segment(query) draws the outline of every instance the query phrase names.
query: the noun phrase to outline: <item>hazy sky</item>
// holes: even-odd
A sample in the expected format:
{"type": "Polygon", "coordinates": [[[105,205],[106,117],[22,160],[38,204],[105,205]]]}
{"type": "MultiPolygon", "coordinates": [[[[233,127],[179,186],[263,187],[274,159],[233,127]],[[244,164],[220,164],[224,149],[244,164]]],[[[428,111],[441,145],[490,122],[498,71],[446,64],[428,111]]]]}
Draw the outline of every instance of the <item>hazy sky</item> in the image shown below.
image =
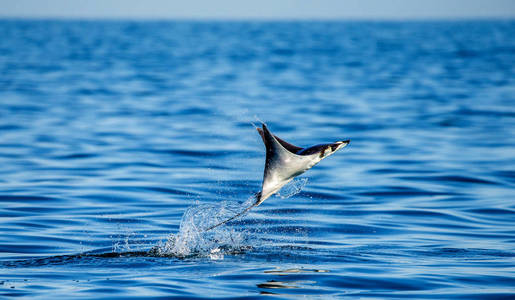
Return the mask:
{"type": "Polygon", "coordinates": [[[237,0],[184,0],[180,1],[172,0],[0,0],[0,17],[31,17],[40,18],[53,17],[76,18],[117,18],[174,19],[178,18],[199,19],[245,19],[249,18],[270,19],[414,19],[441,18],[515,18],[515,0],[255,0],[251,1],[237,0]]]}

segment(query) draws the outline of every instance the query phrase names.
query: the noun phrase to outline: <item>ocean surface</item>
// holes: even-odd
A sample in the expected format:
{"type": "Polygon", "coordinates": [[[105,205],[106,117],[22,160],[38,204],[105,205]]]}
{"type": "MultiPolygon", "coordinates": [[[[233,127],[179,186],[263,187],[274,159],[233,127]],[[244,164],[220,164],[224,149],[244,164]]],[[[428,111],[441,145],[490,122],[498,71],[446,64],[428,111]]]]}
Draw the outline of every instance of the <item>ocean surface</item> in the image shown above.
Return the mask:
{"type": "Polygon", "coordinates": [[[514,299],[515,293],[515,21],[372,22],[225,22],[38,21],[2,20],[0,28],[0,297],[55,298],[140,299],[176,297],[191,298],[403,298],[514,299]],[[351,138],[350,145],[326,159],[241,218],[205,233],[202,229],[241,210],[261,187],[265,149],[255,127],[263,121],[273,133],[299,147],[351,138]]]}

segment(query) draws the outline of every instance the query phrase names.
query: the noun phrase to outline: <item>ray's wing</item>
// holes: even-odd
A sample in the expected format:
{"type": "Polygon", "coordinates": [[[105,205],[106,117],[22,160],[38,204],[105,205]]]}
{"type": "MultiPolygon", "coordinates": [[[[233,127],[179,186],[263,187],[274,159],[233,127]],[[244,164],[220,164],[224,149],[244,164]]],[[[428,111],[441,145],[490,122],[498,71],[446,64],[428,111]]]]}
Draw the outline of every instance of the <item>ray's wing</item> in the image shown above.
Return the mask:
{"type": "MultiPolygon", "coordinates": [[[[286,149],[292,153],[294,153],[295,154],[304,149],[304,148],[299,147],[289,143],[274,135],[273,135],[278,142],[286,149]]],[[[266,146],[267,142],[265,138],[264,133],[262,128],[256,128],[258,132],[262,138],[266,146]]]]}

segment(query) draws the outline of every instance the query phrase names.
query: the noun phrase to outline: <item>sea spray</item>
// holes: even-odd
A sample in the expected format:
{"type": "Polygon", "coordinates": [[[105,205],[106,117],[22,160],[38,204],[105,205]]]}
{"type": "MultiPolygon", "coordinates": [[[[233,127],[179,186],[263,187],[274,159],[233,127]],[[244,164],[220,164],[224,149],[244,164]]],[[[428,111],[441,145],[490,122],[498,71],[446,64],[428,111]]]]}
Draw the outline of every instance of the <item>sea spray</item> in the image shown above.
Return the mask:
{"type": "Polygon", "coordinates": [[[183,215],[178,233],[170,235],[167,241],[156,247],[152,250],[156,255],[168,256],[168,255],[180,257],[199,256],[208,256],[214,259],[222,259],[224,253],[231,253],[238,252],[245,248],[246,235],[244,231],[239,231],[233,228],[225,226],[221,226],[213,230],[205,231],[205,229],[226,219],[238,213],[243,209],[252,205],[255,197],[250,197],[242,203],[231,201],[225,201],[219,204],[209,204],[197,205],[189,207],[183,215]]]}
{"type": "Polygon", "coordinates": [[[301,192],[304,187],[307,183],[308,182],[308,178],[298,178],[293,180],[289,183],[284,186],[276,195],[283,199],[289,198],[301,192]]]}
{"type": "MultiPolygon", "coordinates": [[[[229,253],[238,253],[245,249],[251,248],[247,244],[250,239],[244,230],[238,230],[230,226],[220,226],[212,230],[205,231],[206,229],[227,219],[239,213],[253,204],[255,200],[255,196],[249,196],[247,200],[242,202],[230,201],[224,201],[218,204],[209,204],[195,205],[188,208],[183,215],[178,233],[170,235],[166,241],[155,247],[151,250],[155,255],[164,256],[186,257],[195,256],[204,256],[214,259],[223,259],[223,255],[229,253]]],[[[282,199],[291,197],[299,193],[308,182],[307,178],[296,179],[284,186],[278,195],[282,199]]]]}

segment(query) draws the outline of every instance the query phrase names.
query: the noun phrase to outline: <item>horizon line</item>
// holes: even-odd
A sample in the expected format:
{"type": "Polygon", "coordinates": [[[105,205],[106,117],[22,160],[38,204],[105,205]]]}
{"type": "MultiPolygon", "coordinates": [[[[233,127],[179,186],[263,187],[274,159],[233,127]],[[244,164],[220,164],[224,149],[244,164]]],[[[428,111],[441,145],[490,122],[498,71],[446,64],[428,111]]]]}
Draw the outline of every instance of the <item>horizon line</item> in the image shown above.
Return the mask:
{"type": "Polygon", "coordinates": [[[374,17],[361,17],[357,16],[353,17],[345,16],[347,17],[260,17],[256,16],[248,17],[196,17],[192,16],[188,17],[184,16],[162,17],[136,16],[41,16],[34,16],[22,15],[16,16],[4,15],[0,15],[0,20],[41,21],[125,21],[160,22],[164,21],[217,22],[233,21],[238,22],[271,22],[276,21],[281,22],[289,22],[300,21],[315,22],[354,21],[376,21],[380,22],[385,21],[418,21],[422,22],[443,21],[515,21],[515,16],[438,16],[416,17],[394,17],[390,16],[374,17]]]}

